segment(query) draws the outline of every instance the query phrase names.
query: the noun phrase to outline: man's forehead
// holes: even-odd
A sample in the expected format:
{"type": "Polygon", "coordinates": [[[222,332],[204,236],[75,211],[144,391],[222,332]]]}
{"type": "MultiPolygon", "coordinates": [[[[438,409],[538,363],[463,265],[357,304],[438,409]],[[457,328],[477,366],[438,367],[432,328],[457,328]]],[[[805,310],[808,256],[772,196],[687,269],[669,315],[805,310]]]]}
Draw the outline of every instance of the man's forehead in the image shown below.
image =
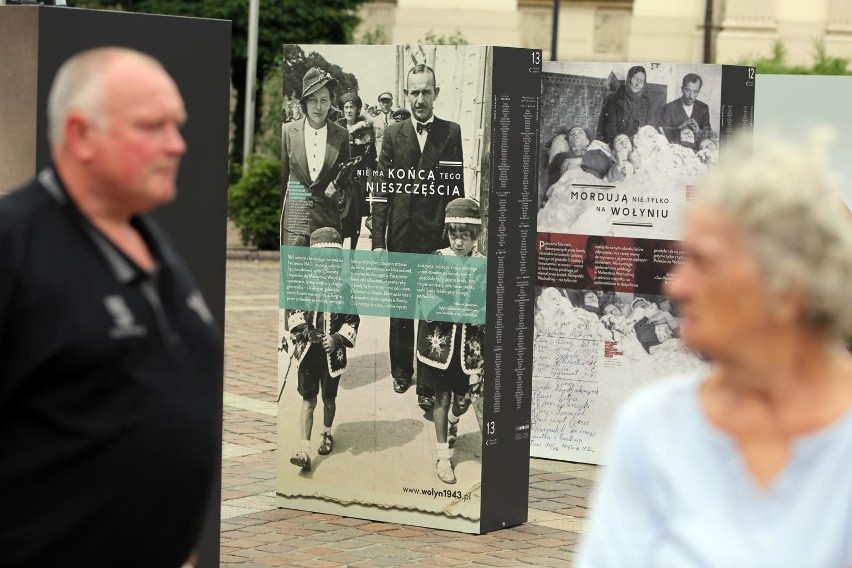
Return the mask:
{"type": "Polygon", "coordinates": [[[134,61],[117,62],[115,66],[106,72],[104,89],[107,96],[107,101],[111,108],[145,108],[149,106],[147,103],[166,101],[178,111],[181,115],[185,115],[183,100],[176,84],[169,74],[162,68],[142,58],[134,61]]]}
{"type": "Polygon", "coordinates": [[[111,63],[105,72],[105,85],[107,89],[119,92],[124,91],[135,92],[141,89],[156,89],[171,90],[179,94],[177,86],[172,78],[163,68],[145,59],[127,56],[111,63]]]}
{"type": "Polygon", "coordinates": [[[432,74],[427,71],[409,74],[408,79],[409,85],[409,89],[418,88],[419,90],[423,90],[431,88],[434,88],[434,78],[432,74]]]}

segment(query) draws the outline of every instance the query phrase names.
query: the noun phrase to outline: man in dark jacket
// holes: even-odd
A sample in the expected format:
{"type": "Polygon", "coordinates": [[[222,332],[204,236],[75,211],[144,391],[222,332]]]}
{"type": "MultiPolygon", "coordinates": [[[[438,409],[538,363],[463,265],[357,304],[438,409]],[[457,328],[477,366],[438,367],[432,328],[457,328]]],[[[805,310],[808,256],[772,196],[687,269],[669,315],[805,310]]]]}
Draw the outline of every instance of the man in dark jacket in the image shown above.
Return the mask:
{"type": "MultiPolygon", "coordinates": [[[[384,134],[378,167],[383,176],[378,188],[372,214],[372,250],[429,254],[445,245],[442,235],[447,204],[455,198],[464,197],[461,130],[458,124],[434,116],[433,105],[439,93],[434,71],[426,65],[419,64],[409,69],[405,91],[412,113],[412,119],[388,125],[384,134]]],[[[414,321],[407,319],[391,318],[389,344],[394,391],[401,394],[409,388],[414,371],[414,321]]],[[[430,406],[432,394],[418,386],[418,402],[424,407],[430,406]]]]}
{"type": "Polygon", "coordinates": [[[660,127],[670,142],[676,143],[696,150],[701,141],[712,136],[708,105],[698,100],[697,97],[703,84],[702,78],[698,74],[690,73],[684,76],[682,83],[682,93],[681,97],[664,105],[662,114],[660,127]]]}
{"type": "Polygon", "coordinates": [[[59,69],[48,98],[48,129],[53,163],[27,185],[0,200],[0,564],[5,567],[74,566],[178,567],[192,559],[216,469],[220,443],[222,338],[189,272],[147,212],[170,202],[177,196],[176,176],[186,145],[179,130],[187,117],[177,85],[156,59],[124,48],[100,48],[76,54],[59,69]]]}

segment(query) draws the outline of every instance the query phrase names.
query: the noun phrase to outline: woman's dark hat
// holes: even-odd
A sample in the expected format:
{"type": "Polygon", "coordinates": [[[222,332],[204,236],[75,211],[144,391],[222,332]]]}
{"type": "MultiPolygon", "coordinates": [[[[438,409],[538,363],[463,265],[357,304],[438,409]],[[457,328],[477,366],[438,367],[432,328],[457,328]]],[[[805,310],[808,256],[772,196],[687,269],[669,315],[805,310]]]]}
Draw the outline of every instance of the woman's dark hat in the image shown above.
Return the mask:
{"type": "Polygon", "coordinates": [[[412,114],[408,110],[403,108],[399,108],[391,113],[392,119],[402,120],[406,120],[410,118],[412,114]]]}
{"type": "Polygon", "coordinates": [[[348,102],[353,102],[357,107],[362,108],[363,104],[359,96],[352,92],[347,92],[340,96],[338,100],[338,104],[341,108],[348,102]]]}
{"type": "Polygon", "coordinates": [[[317,91],[324,86],[328,85],[329,90],[337,86],[337,81],[327,72],[315,67],[308,70],[303,79],[303,90],[302,95],[299,100],[302,102],[309,96],[317,91]]]}

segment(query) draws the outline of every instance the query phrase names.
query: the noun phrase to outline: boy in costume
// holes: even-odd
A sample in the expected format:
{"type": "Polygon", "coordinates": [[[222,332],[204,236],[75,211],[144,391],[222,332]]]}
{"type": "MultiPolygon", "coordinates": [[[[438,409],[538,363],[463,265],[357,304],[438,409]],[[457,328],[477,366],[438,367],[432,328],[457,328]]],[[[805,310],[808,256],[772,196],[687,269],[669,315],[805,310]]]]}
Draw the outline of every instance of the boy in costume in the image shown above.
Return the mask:
{"type": "MultiPolygon", "coordinates": [[[[436,431],[437,447],[436,474],[441,481],[452,484],[456,482],[452,458],[452,447],[457,436],[459,417],[469,409],[470,401],[468,394],[471,376],[480,376],[483,368],[482,351],[485,330],[482,325],[425,320],[419,322],[417,343],[418,383],[433,388],[435,392],[435,402],[433,416],[436,431]]],[[[484,257],[476,248],[481,226],[480,210],[477,202],[468,198],[458,198],[446,205],[444,235],[449,241],[448,247],[434,251],[433,254],[475,257],[484,257]]]]}
{"type": "MultiPolygon", "coordinates": [[[[332,426],[336,410],[336,399],[340,378],[347,365],[346,350],[354,347],[360,320],[359,315],[293,309],[286,311],[287,325],[286,346],[282,345],[298,363],[298,391],[303,400],[300,418],[301,428],[301,447],[290,459],[291,463],[305,470],[311,470],[310,445],[314,411],[317,404],[317,396],[322,390],[323,416],[323,427],[317,453],[322,456],[331,453],[333,446],[332,426]]],[[[341,235],[333,227],[323,227],[312,232],[310,236],[310,247],[343,249],[341,235]]],[[[342,292],[347,295],[349,288],[343,287],[342,292]]],[[[333,284],[334,278],[324,280],[333,284]]]]}

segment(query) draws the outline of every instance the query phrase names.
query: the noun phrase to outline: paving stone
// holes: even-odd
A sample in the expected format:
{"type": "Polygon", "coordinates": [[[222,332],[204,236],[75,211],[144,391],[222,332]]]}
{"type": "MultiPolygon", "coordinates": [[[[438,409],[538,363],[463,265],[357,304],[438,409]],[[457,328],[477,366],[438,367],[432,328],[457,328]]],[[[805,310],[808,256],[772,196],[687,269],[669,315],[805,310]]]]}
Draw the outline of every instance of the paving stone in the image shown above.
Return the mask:
{"type": "Polygon", "coordinates": [[[517,566],[517,560],[513,559],[507,559],[492,557],[484,558],[480,557],[470,565],[477,566],[504,567],[512,567],[517,566]]]}

